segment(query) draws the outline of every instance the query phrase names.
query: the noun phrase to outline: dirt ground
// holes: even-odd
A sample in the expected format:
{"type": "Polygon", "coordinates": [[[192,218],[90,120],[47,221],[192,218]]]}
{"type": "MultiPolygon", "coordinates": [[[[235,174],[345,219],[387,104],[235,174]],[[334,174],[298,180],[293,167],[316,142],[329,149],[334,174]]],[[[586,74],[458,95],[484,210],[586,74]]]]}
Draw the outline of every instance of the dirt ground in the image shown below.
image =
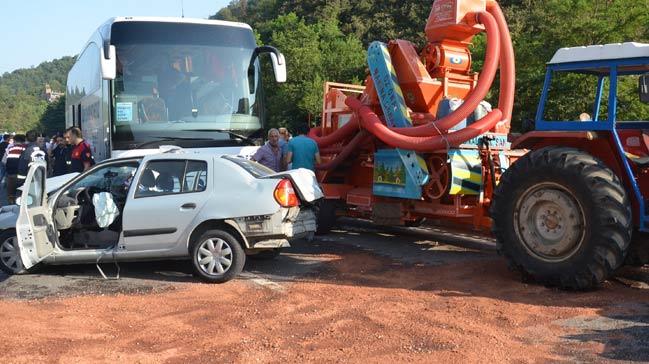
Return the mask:
{"type": "Polygon", "coordinates": [[[573,293],[522,282],[519,276],[509,271],[489,240],[432,229],[376,229],[364,223],[350,223],[339,230],[309,243],[302,240],[273,262],[248,262],[243,277],[223,285],[201,284],[192,278],[186,262],[167,262],[122,265],[121,280],[106,281],[99,278],[94,266],[45,268],[38,274],[12,277],[0,276],[1,363],[62,362],[206,363],[217,362],[509,362],[578,362],[649,361],[649,268],[627,270],[595,292],[573,293]]]}

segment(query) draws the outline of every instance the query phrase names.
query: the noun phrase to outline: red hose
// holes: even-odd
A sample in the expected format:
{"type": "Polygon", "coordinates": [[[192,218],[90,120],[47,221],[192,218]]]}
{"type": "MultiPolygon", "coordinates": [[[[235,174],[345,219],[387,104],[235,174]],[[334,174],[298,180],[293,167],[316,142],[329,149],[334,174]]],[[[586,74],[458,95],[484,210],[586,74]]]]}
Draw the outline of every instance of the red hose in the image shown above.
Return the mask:
{"type": "Polygon", "coordinates": [[[322,148],[342,141],[348,138],[356,132],[359,131],[360,126],[355,115],[352,115],[349,121],[342,127],[333,132],[333,133],[326,136],[321,136],[322,131],[321,127],[313,128],[309,131],[308,135],[311,139],[315,140],[319,147],[322,148]]]}
{"type": "Polygon", "coordinates": [[[391,147],[412,150],[419,152],[431,152],[436,150],[445,149],[449,146],[456,146],[487,131],[494,126],[497,122],[501,120],[502,114],[499,109],[495,109],[486,116],[470,126],[461,130],[442,136],[416,137],[401,135],[393,131],[383,124],[376,114],[368,107],[364,105],[354,97],[348,97],[345,102],[353,110],[359,115],[362,125],[365,129],[391,147]]]}
{"type": "Polygon", "coordinates": [[[361,130],[342,150],[334,159],[326,163],[317,165],[316,168],[319,170],[330,170],[335,168],[340,165],[343,161],[347,160],[350,154],[356,150],[359,147],[367,142],[371,139],[371,135],[365,130],[361,130]]]}
{"type": "Polygon", "coordinates": [[[500,36],[501,49],[500,58],[500,92],[498,108],[503,112],[503,120],[511,121],[514,100],[515,86],[515,56],[509,30],[503,13],[499,5],[495,1],[487,3],[487,11],[493,15],[498,25],[500,36]]]}
{"type": "Polygon", "coordinates": [[[487,46],[484,66],[476,86],[460,107],[452,113],[439,120],[415,127],[405,128],[388,128],[372,110],[355,97],[349,96],[345,102],[355,113],[350,122],[329,135],[322,137],[320,128],[313,128],[308,135],[315,140],[321,148],[342,142],[359,129],[358,121],[363,129],[348,143],[343,147],[333,147],[328,149],[341,152],[331,161],[316,167],[325,170],[336,168],[356,149],[371,138],[370,133],[391,147],[412,150],[419,152],[428,152],[458,145],[490,130],[506,115],[505,120],[510,120],[513,104],[515,81],[514,56],[510,34],[500,7],[495,3],[489,2],[488,12],[477,13],[477,20],[484,25],[487,36],[487,46]],[[452,133],[447,133],[449,129],[456,125],[474,111],[485,97],[492,85],[499,64],[501,68],[499,107],[468,127],[452,133]]]}
{"type": "Polygon", "coordinates": [[[494,17],[490,13],[482,12],[477,14],[479,23],[482,23],[485,27],[487,39],[487,45],[483,70],[480,75],[478,82],[475,88],[458,109],[446,116],[433,122],[415,127],[407,128],[392,128],[390,129],[402,135],[411,136],[424,136],[439,135],[440,133],[445,133],[451,128],[467,117],[477,108],[480,102],[484,100],[491,87],[498,69],[500,54],[500,39],[498,25],[494,17]]]}

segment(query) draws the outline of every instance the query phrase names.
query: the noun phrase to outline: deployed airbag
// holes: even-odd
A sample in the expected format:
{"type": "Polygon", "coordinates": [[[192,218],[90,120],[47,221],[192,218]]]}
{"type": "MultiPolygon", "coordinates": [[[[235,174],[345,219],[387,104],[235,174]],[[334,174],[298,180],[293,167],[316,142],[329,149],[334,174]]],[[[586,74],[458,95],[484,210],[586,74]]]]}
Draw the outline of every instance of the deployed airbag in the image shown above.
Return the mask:
{"type": "Polygon", "coordinates": [[[102,192],[93,194],[93,203],[95,210],[95,214],[97,223],[100,228],[106,228],[114,222],[116,218],[119,214],[119,210],[113,199],[112,194],[108,192],[102,192]]]}

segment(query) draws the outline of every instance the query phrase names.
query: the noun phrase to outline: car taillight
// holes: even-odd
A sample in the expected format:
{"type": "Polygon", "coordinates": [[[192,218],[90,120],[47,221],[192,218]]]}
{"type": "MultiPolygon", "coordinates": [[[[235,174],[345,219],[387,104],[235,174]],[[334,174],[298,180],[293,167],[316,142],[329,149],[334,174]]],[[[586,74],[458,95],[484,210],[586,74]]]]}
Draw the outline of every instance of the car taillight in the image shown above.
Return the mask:
{"type": "Polygon", "coordinates": [[[274,192],[274,196],[279,205],[283,207],[294,207],[299,205],[299,201],[292,184],[289,179],[282,179],[275,188],[274,192]]]}

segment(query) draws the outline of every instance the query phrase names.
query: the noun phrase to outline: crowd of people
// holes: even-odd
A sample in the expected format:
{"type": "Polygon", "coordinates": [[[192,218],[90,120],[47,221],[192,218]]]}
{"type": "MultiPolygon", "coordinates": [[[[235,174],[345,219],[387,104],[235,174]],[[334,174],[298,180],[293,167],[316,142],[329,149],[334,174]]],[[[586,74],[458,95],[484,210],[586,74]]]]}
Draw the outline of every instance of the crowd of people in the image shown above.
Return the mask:
{"type": "MultiPolygon", "coordinates": [[[[17,190],[25,181],[29,169],[29,165],[35,157],[41,157],[46,161],[48,178],[75,172],[80,173],[89,169],[94,163],[93,157],[90,145],[84,141],[80,128],[72,127],[63,132],[56,134],[49,140],[35,130],[31,130],[24,134],[4,134],[0,142],[0,153],[2,157],[0,165],[0,184],[5,184],[8,204],[14,204],[17,196],[17,190]]],[[[317,164],[321,163],[318,147],[314,140],[306,136],[308,130],[306,126],[297,130],[298,136],[292,137],[289,131],[285,128],[273,128],[268,131],[268,140],[254,155],[252,159],[277,172],[293,169],[304,168],[315,171],[317,164]]]]}
{"type": "Polygon", "coordinates": [[[72,127],[63,132],[56,134],[49,140],[35,130],[31,130],[24,134],[4,134],[0,142],[0,155],[2,159],[0,165],[0,184],[5,183],[8,204],[14,204],[17,196],[17,190],[25,181],[29,169],[29,165],[37,156],[46,160],[48,177],[58,176],[75,172],[80,173],[90,168],[94,163],[90,145],[84,141],[80,128],[72,127]]]}
{"type": "Polygon", "coordinates": [[[321,163],[319,151],[317,144],[314,140],[306,136],[309,128],[305,125],[298,128],[297,132],[298,136],[292,137],[288,129],[284,128],[277,129],[273,128],[268,131],[268,138],[266,143],[253,155],[251,159],[277,172],[293,169],[304,168],[309,169],[315,172],[316,165],[321,163]]]}

